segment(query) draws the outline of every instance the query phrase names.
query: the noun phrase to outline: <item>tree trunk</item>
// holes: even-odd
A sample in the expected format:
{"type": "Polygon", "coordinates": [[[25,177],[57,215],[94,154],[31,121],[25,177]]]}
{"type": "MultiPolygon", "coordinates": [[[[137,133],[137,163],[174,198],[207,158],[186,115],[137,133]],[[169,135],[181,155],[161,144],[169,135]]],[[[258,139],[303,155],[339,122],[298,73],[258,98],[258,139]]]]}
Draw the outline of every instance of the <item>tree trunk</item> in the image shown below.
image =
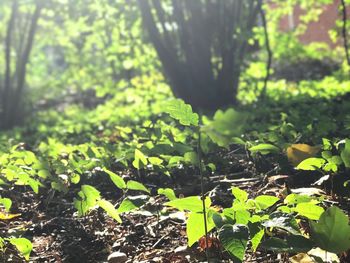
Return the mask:
{"type": "Polygon", "coordinates": [[[30,20],[28,32],[26,32],[26,26],[21,34],[25,42],[20,44],[24,47],[23,51],[20,49],[17,55],[16,68],[13,74],[11,68],[11,55],[10,55],[13,44],[11,40],[15,30],[15,24],[18,13],[18,1],[14,0],[12,7],[10,19],[8,23],[7,32],[5,43],[5,61],[6,65],[4,86],[2,94],[3,96],[1,103],[0,122],[0,129],[8,129],[19,123],[23,116],[22,116],[24,107],[22,101],[24,86],[25,86],[26,70],[32,48],[33,43],[38,21],[43,7],[43,3],[42,0],[37,0],[35,8],[30,20]]]}
{"type": "Polygon", "coordinates": [[[148,31],[150,39],[157,52],[165,73],[170,83],[174,95],[182,99],[194,107],[209,110],[213,110],[230,105],[235,104],[238,91],[239,77],[248,39],[255,23],[261,0],[221,0],[211,1],[189,0],[173,0],[169,1],[151,0],[139,0],[140,7],[144,25],[148,31]],[[166,8],[170,3],[172,8],[166,8]]]}

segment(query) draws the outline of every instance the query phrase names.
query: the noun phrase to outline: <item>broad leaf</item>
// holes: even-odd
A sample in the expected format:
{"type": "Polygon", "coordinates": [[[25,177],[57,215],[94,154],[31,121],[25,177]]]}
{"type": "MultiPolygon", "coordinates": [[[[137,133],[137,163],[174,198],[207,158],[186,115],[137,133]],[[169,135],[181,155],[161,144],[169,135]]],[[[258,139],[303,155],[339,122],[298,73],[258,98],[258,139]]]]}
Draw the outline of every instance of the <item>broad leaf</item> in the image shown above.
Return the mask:
{"type": "MultiPolygon", "coordinates": [[[[192,196],[184,198],[179,198],[165,203],[164,205],[173,207],[179,210],[187,210],[191,212],[202,212],[203,208],[203,206],[201,198],[198,196],[192,196]]],[[[207,197],[205,200],[205,204],[207,208],[209,208],[211,204],[210,198],[207,197]]]]}
{"type": "Polygon", "coordinates": [[[292,215],[281,213],[283,212],[275,212],[270,215],[269,220],[266,221],[261,224],[267,228],[271,228],[271,227],[275,228],[280,228],[285,230],[289,232],[294,235],[299,235],[300,231],[297,223],[295,219],[292,215]]]}
{"type": "Polygon", "coordinates": [[[254,253],[259,245],[260,244],[265,232],[264,228],[258,223],[249,223],[249,227],[250,237],[251,242],[254,253]]]}
{"type": "Polygon", "coordinates": [[[29,260],[31,251],[33,247],[31,242],[28,239],[24,238],[12,238],[8,240],[11,241],[9,242],[17,248],[17,249],[23,256],[26,260],[29,260]]]}
{"type": "Polygon", "coordinates": [[[149,199],[149,196],[145,195],[140,195],[136,196],[129,196],[123,200],[118,209],[117,210],[118,213],[123,213],[128,212],[135,209],[140,207],[146,203],[149,199]]]}
{"type": "Polygon", "coordinates": [[[226,251],[234,258],[232,259],[242,262],[244,257],[247,245],[249,234],[247,226],[243,225],[225,225],[220,229],[219,234],[219,238],[226,251]]]}
{"type": "Polygon", "coordinates": [[[143,166],[141,165],[147,165],[148,161],[147,162],[147,158],[140,150],[136,149],[135,150],[134,155],[134,159],[133,163],[132,163],[135,168],[139,169],[143,166]]]}
{"type": "Polygon", "coordinates": [[[310,250],[314,245],[314,243],[310,240],[300,235],[295,235],[291,236],[288,236],[285,240],[278,238],[271,238],[263,242],[262,242],[261,246],[266,249],[269,250],[279,252],[291,252],[295,253],[302,252],[306,252],[310,250]]]}
{"type": "Polygon", "coordinates": [[[113,204],[106,200],[102,199],[98,201],[98,205],[107,212],[107,214],[116,220],[117,222],[122,223],[122,221],[120,217],[118,212],[113,205],[113,204]]]}
{"type": "Polygon", "coordinates": [[[237,187],[232,187],[232,193],[235,198],[241,202],[242,202],[242,203],[247,201],[248,197],[248,193],[246,191],[242,190],[237,187]]]}
{"type": "Polygon", "coordinates": [[[116,186],[120,189],[124,189],[126,188],[126,184],[123,178],[120,176],[109,170],[105,169],[104,170],[110,177],[110,178],[116,186]]]}
{"type": "Polygon", "coordinates": [[[146,192],[150,194],[150,190],[145,187],[142,183],[135,181],[131,180],[127,182],[126,188],[132,190],[136,190],[146,192]]]}
{"type": "Polygon", "coordinates": [[[95,206],[96,206],[98,200],[100,200],[100,192],[96,189],[93,187],[89,185],[83,185],[82,184],[81,189],[78,194],[79,198],[75,198],[74,201],[74,205],[75,207],[78,211],[79,216],[83,216],[87,214],[87,212],[95,206]]]}
{"type": "MultiPolygon", "coordinates": [[[[205,232],[204,219],[203,213],[199,213],[194,212],[190,213],[186,222],[186,231],[188,239],[188,246],[190,247],[197,241],[202,237],[205,236],[205,232]]],[[[213,229],[215,225],[212,219],[207,216],[209,215],[206,216],[207,222],[207,228],[208,232],[212,230],[213,229]]]]}
{"type": "Polygon", "coordinates": [[[305,217],[312,220],[318,220],[323,212],[324,212],[324,209],[321,207],[317,205],[309,203],[299,203],[293,210],[298,213],[298,215],[305,217]]]}
{"type": "Polygon", "coordinates": [[[324,165],[326,161],[322,158],[308,158],[301,162],[297,167],[297,169],[304,170],[315,170],[319,169],[324,165]]]}
{"type": "Polygon", "coordinates": [[[267,144],[263,143],[265,144],[259,144],[250,148],[249,147],[249,151],[251,151],[253,153],[259,152],[264,155],[272,153],[279,153],[280,151],[281,150],[277,147],[271,144],[267,144]]]}
{"type": "Polygon", "coordinates": [[[350,248],[350,232],[349,219],[345,213],[337,207],[334,206],[327,209],[321,216],[318,222],[310,222],[311,226],[311,237],[317,244],[321,248],[325,250],[333,253],[338,254],[347,250],[350,248]]]}
{"type": "Polygon", "coordinates": [[[164,195],[171,201],[176,199],[176,196],[174,190],[169,188],[159,188],[158,190],[158,194],[160,195],[164,195]]]}
{"type": "Polygon", "coordinates": [[[257,197],[254,200],[256,204],[257,208],[258,208],[262,210],[266,209],[270,207],[276,203],[278,200],[279,202],[279,198],[278,198],[274,196],[265,195],[261,195],[257,197]]]}
{"type": "Polygon", "coordinates": [[[176,99],[169,102],[165,105],[165,112],[167,113],[173,118],[177,120],[183,125],[190,126],[188,125],[198,126],[199,119],[198,114],[197,114],[192,111],[192,107],[188,104],[185,104],[183,100],[177,99],[176,99]]]}
{"type": "Polygon", "coordinates": [[[7,198],[0,198],[0,204],[2,204],[7,212],[9,212],[10,209],[12,205],[12,203],[11,199],[7,198]]]}
{"type": "Polygon", "coordinates": [[[345,142],[345,148],[343,149],[341,153],[341,157],[344,163],[345,167],[350,168],[350,139],[346,139],[345,142]]]}

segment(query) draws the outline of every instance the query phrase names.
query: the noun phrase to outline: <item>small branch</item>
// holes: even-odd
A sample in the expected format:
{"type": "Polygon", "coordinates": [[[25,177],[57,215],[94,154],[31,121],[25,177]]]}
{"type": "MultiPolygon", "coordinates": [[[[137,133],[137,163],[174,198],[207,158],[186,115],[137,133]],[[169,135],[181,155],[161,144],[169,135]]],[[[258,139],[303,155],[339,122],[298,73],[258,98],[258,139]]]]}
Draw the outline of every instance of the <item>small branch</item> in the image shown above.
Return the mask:
{"type": "Polygon", "coordinates": [[[342,34],[344,42],[344,47],[346,55],[347,64],[350,66],[350,57],[348,44],[347,33],[347,11],[346,7],[345,0],[341,0],[342,10],[342,19],[343,23],[342,30],[342,34]]]}
{"type": "MultiPolygon", "coordinates": [[[[203,214],[205,233],[205,248],[206,256],[209,263],[208,248],[208,231],[207,222],[206,209],[205,202],[204,183],[204,176],[202,168],[202,164],[201,147],[201,136],[200,125],[198,128],[198,142],[197,149],[198,161],[199,171],[201,179],[201,196],[203,208],[203,214]]],[[[201,117],[201,114],[198,115],[201,117]]]]}
{"type": "Polygon", "coordinates": [[[272,51],[270,45],[269,37],[267,27],[266,16],[264,11],[262,7],[262,5],[260,5],[259,12],[261,17],[264,30],[265,42],[266,49],[268,56],[266,67],[266,75],[264,79],[264,84],[260,97],[262,99],[264,99],[266,95],[268,81],[270,77],[270,73],[272,61],[272,51]]]}

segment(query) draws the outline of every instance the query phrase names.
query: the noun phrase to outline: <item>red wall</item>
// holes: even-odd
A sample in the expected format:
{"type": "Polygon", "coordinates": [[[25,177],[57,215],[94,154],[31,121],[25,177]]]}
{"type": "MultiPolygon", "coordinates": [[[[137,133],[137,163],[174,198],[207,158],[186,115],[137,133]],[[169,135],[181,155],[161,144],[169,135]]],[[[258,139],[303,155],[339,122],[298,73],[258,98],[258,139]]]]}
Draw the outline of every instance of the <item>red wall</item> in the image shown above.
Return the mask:
{"type": "MultiPolygon", "coordinates": [[[[323,11],[319,17],[318,21],[312,22],[309,23],[306,32],[299,38],[301,42],[307,44],[313,42],[324,42],[328,44],[333,47],[337,45],[332,42],[329,36],[328,31],[335,28],[335,24],[336,20],[342,18],[342,14],[339,8],[341,1],[339,0],[335,0],[333,4],[327,5],[323,7],[323,11]]],[[[297,25],[299,22],[300,16],[306,12],[299,7],[301,6],[296,6],[293,13],[293,20],[289,17],[283,17],[280,23],[280,27],[282,31],[287,31],[291,30],[291,20],[294,21],[294,25],[297,25]]],[[[348,19],[348,23],[350,23],[350,7],[347,7],[348,19]]]]}

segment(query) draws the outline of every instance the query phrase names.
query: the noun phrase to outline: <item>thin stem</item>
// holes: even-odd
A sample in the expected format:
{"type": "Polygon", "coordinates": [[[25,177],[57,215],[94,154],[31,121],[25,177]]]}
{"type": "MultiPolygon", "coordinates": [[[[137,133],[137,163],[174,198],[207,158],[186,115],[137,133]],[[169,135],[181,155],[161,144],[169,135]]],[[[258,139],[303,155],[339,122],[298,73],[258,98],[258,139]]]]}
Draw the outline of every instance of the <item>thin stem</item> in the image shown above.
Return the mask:
{"type": "Polygon", "coordinates": [[[347,11],[346,7],[345,0],[341,0],[342,10],[342,22],[343,20],[342,32],[344,43],[344,47],[346,55],[346,59],[349,66],[350,66],[350,57],[348,44],[347,33],[347,11]]]}
{"type": "Polygon", "coordinates": [[[264,84],[263,89],[261,93],[261,98],[264,99],[267,91],[267,84],[270,77],[270,73],[272,61],[272,51],[270,45],[269,37],[267,27],[266,16],[264,11],[261,5],[260,4],[259,11],[261,17],[263,28],[264,28],[265,44],[268,56],[266,67],[266,75],[264,79],[264,84]]]}
{"type": "Polygon", "coordinates": [[[200,125],[198,128],[198,142],[197,149],[198,161],[199,171],[201,179],[201,196],[203,208],[203,214],[205,233],[205,251],[207,259],[208,263],[209,262],[208,251],[208,231],[207,222],[206,209],[205,202],[204,183],[204,175],[202,167],[202,163],[201,144],[201,138],[200,125]]]}

